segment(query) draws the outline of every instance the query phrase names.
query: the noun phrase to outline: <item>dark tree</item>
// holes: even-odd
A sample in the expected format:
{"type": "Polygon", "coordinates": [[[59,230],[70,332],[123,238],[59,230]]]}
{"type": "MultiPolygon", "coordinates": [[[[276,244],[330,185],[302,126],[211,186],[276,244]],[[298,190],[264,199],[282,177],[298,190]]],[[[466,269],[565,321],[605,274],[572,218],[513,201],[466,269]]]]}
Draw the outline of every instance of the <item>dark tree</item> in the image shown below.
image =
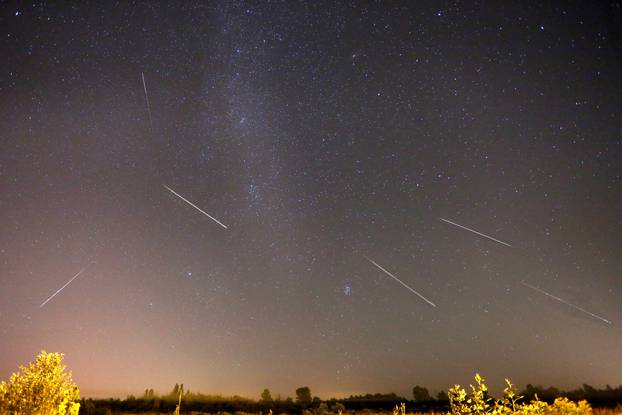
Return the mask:
{"type": "Polygon", "coordinates": [[[312,399],[311,395],[310,388],[305,386],[306,387],[301,387],[296,389],[296,402],[302,404],[307,405],[311,403],[312,399]]]}
{"type": "Polygon", "coordinates": [[[449,400],[448,394],[444,391],[439,391],[437,395],[437,400],[441,402],[448,402],[449,400]]]}
{"type": "Polygon", "coordinates": [[[414,401],[419,402],[429,401],[431,398],[427,388],[416,385],[413,389],[413,395],[414,401]]]}
{"type": "Polygon", "coordinates": [[[180,388],[179,384],[176,383],[173,389],[170,394],[170,395],[172,398],[176,398],[178,396],[180,388]]]}
{"type": "Polygon", "coordinates": [[[266,387],[261,394],[261,402],[268,403],[268,402],[272,402],[273,399],[272,399],[270,391],[266,387]]]}

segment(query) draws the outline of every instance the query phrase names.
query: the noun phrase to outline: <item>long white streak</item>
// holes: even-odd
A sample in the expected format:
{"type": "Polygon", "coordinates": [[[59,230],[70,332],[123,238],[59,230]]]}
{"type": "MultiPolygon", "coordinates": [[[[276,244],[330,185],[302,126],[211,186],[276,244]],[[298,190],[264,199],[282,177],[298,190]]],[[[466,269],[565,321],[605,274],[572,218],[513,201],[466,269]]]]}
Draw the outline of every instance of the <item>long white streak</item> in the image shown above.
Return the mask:
{"type": "Polygon", "coordinates": [[[164,189],[165,188],[178,197],[196,209],[200,212],[214,221],[224,228],[228,230],[227,226],[212,216],[207,213],[191,202],[179,194],[169,187],[167,185],[163,184],[164,189]]]}
{"type": "Polygon", "coordinates": [[[511,245],[505,242],[499,240],[487,235],[474,230],[456,223],[449,220],[442,218],[438,218],[441,220],[448,223],[476,234],[494,241],[509,247],[513,247],[511,245]]]}
{"type": "Polygon", "coordinates": [[[521,284],[538,292],[556,300],[573,308],[579,311],[583,312],[587,314],[608,324],[613,324],[609,320],[590,312],[567,301],[566,301],[561,298],[551,294],[541,289],[531,285],[521,280],[521,284]]]}
{"type": "Polygon", "coordinates": [[[366,259],[378,268],[391,277],[406,288],[415,294],[426,302],[430,305],[436,308],[437,306],[429,300],[412,288],[406,284],[394,275],[374,261],[368,257],[365,256],[366,259]]]}
{"type": "Polygon", "coordinates": [[[146,85],[144,74],[145,73],[141,72],[142,79],[144,90],[146,100],[146,104],[148,112],[150,124],[151,128],[153,128],[152,120],[152,116],[150,106],[146,85]]]}
{"type": "Polygon", "coordinates": [[[40,309],[44,306],[53,298],[58,294],[73,281],[87,269],[91,264],[90,264],[83,268],[73,277],[65,284],[47,299],[40,305],[40,309]]]}

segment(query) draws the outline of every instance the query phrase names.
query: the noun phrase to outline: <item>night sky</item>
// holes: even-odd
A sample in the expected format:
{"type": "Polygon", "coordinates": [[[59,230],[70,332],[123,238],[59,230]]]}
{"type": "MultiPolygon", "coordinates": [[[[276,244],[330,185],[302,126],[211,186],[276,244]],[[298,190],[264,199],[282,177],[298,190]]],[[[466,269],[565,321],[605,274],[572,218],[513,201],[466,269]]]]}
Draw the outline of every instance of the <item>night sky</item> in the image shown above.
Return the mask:
{"type": "Polygon", "coordinates": [[[471,380],[477,370],[498,390],[503,379],[565,388],[622,384],[622,5],[618,2],[438,2],[329,2],[56,2],[1,2],[0,29],[0,378],[4,379],[43,349],[62,352],[84,396],[139,394],[147,387],[166,393],[178,382],[195,391],[258,397],[263,388],[286,397],[305,384],[319,397],[391,391],[408,396],[415,383],[434,391],[471,380]],[[436,306],[432,306],[369,261],[368,257],[436,306]],[[504,245],[439,219],[446,219],[509,244],[504,245]],[[164,187],[165,185],[226,226],[221,226],[164,187]],[[80,275],[41,308],[41,304],[85,267],[80,275]]]}

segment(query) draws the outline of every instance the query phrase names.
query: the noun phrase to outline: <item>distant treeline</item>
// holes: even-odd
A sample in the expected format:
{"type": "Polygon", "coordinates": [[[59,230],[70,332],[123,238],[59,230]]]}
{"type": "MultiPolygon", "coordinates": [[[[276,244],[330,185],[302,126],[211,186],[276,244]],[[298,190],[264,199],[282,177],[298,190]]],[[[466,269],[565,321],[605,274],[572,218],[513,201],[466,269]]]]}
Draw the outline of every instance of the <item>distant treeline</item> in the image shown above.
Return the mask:
{"type": "Polygon", "coordinates": [[[563,391],[554,387],[545,388],[528,384],[521,393],[527,400],[531,400],[537,395],[538,398],[549,403],[553,402],[556,397],[566,397],[573,401],[586,400],[594,407],[604,407],[613,408],[622,403],[622,384],[615,388],[608,385],[603,389],[597,389],[587,384],[583,384],[583,386],[575,390],[563,391]]]}
{"type": "MultiPolygon", "coordinates": [[[[80,409],[80,415],[107,415],[119,413],[142,413],[146,412],[169,413],[175,410],[181,396],[181,413],[197,412],[212,413],[226,412],[267,413],[271,411],[275,414],[287,413],[316,415],[352,410],[390,411],[401,403],[406,403],[409,411],[432,412],[444,412],[450,409],[447,394],[442,391],[433,398],[425,387],[417,386],[413,387],[413,396],[410,400],[393,393],[385,394],[370,394],[351,396],[347,398],[323,400],[312,396],[309,387],[296,388],[296,398],[272,398],[270,391],[266,389],[262,392],[259,401],[238,396],[226,397],[218,395],[207,395],[184,390],[182,385],[176,385],[170,393],[163,395],[156,394],[153,389],[147,389],[141,397],[129,396],[124,400],[116,399],[83,399],[80,409]]],[[[604,389],[597,389],[585,383],[579,390],[563,391],[553,387],[545,388],[529,384],[520,393],[525,401],[531,401],[536,397],[549,403],[558,397],[566,397],[574,401],[586,400],[594,407],[615,407],[622,403],[622,385],[615,388],[608,386],[604,389]]]]}

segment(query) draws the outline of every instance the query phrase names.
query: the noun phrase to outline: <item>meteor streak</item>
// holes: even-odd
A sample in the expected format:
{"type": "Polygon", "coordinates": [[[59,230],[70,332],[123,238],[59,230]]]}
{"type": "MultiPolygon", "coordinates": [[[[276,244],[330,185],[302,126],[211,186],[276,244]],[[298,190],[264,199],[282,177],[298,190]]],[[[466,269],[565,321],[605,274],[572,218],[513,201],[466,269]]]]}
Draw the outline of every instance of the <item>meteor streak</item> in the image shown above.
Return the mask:
{"type": "Polygon", "coordinates": [[[487,235],[474,230],[451,221],[443,218],[439,218],[440,220],[466,230],[491,240],[509,247],[513,247],[511,245],[505,242],[499,240],[487,235]]]}
{"type": "Polygon", "coordinates": [[[58,294],[73,281],[87,269],[91,264],[90,264],[83,268],[66,283],[59,289],[41,304],[40,307],[41,308],[44,306],[53,298],[58,294]]]}
{"type": "Polygon", "coordinates": [[[212,216],[207,213],[191,202],[179,194],[169,187],[164,184],[163,183],[163,187],[196,209],[200,212],[214,221],[222,227],[228,230],[227,226],[212,216]]]}
{"type": "Polygon", "coordinates": [[[144,88],[144,92],[146,100],[146,104],[148,112],[150,124],[150,125],[153,130],[152,120],[152,116],[151,112],[149,99],[148,97],[145,79],[144,74],[145,73],[141,72],[143,86],[144,88]]]}
{"type": "Polygon", "coordinates": [[[608,324],[612,324],[610,321],[602,317],[588,311],[569,302],[564,300],[541,289],[531,285],[521,280],[521,284],[538,292],[556,300],[573,308],[589,315],[608,324]]]}
{"type": "Polygon", "coordinates": [[[365,256],[366,259],[386,274],[393,278],[395,280],[403,286],[415,294],[427,303],[433,307],[437,308],[437,306],[422,295],[412,288],[406,284],[398,278],[373,260],[365,256]]]}

